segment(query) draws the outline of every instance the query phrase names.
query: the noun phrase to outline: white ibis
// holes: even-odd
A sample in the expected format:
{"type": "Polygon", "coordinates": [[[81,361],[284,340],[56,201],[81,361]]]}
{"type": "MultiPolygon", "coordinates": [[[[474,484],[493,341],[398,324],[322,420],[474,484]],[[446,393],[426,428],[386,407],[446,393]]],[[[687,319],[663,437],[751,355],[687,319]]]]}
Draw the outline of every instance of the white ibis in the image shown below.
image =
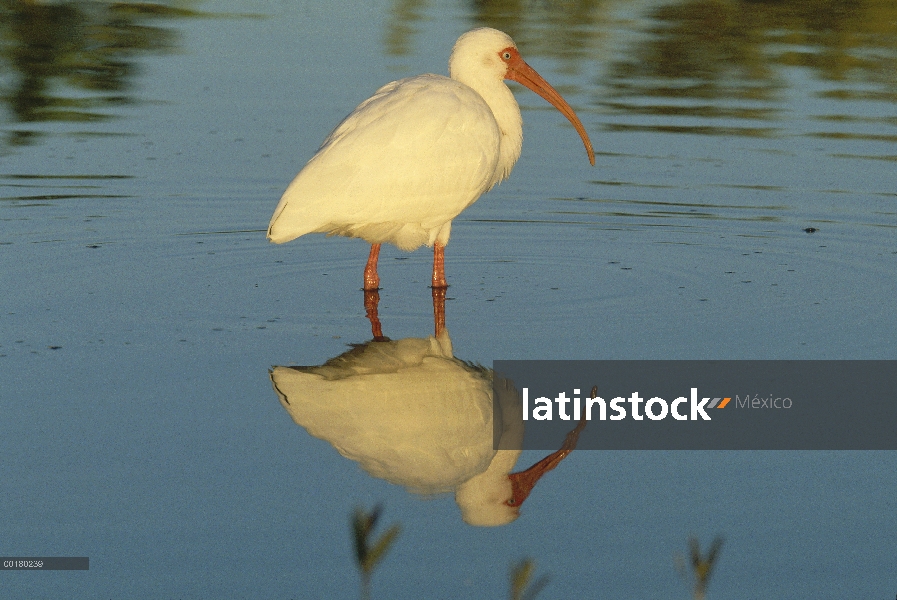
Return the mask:
{"type": "Polygon", "coordinates": [[[452,220],[493,186],[508,177],[522,150],[522,120],[518,105],[503,79],[519,82],[543,97],[567,117],[582,138],[591,164],[595,165],[594,152],[582,123],[562,96],[522,59],[511,37],[490,27],[468,31],[457,40],[449,61],[450,78],[429,73],[388,83],[361,104],[339,124],[287,188],[273,214],[266,237],[272,242],[283,243],[312,232],[361,238],[372,244],[364,275],[364,290],[378,290],[377,261],[381,244],[387,242],[409,252],[425,244],[434,248],[433,288],[445,288],[444,249],[449,240],[452,220]]]}
{"type": "Polygon", "coordinates": [[[518,518],[521,505],[540,478],[563,460],[575,447],[585,419],[570,433],[561,448],[522,472],[511,473],[521,453],[524,429],[519,394],[509,382],[496,386],[499,392],[494,404],[491,370],[454,358],[448,332],[444,329],[435,336],[387,341],[374,341],[360,345],[318,367],[273,367],[269,375],[280,402],[295,422],[314,436],[328,441],[341,455],[358,462],[367,473],[426,496],[453,491],[464,521],[475,526],[501,526],[518,518]],[[501,430],[500,447],[519,449],[494,450],[494,426],[501,430]]]}

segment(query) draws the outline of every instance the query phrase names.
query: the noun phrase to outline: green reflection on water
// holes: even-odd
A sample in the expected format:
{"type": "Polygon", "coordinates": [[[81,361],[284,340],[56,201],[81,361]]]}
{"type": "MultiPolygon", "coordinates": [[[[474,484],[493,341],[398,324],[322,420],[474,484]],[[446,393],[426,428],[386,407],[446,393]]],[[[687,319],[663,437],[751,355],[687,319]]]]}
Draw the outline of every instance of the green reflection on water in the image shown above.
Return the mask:
{"type": "Polygon", "coordinates": [[[612,73],[613,85],[619,95],[769,100],[784,86],[780,72],[783,67],[797,67],[809,70],[815,78],[825,81],[853,81],[887,86],[885,90],[878,90],[879,97],[893,99],[897,80],[897,4],[883,0],[749,1],[693,0],[663,4],[650,11],[651,24],[644,39],[635,44],[626,57],[615,64],[612,73]]]}
{"type": "MultiPolygon", "coordinates": [[[[151,53],[168,53],[177,48],[177,34],[170,28],[149,24],[149,20],[161,18],[170,19],[196,16],[200,14],[185,6],[139,3],[108,3],[89,1],[42,3],[12,0],[0,0],[0,64],[3,74],[0,84],[0,99],[7,109],[7,119],[14,123],[71,122],[92,122],[105,120],[113,116],[112,107],[136,101],[130,93],[133,77],[138,74],[137,57],[151,53]]],[[[43,135],[38,130],[16,129],[6,131],[5,142],[11,146],[32,144],[43,135]]]]}
{"type": "MultiPolygon", "coordinates": [[[[836,83],[814,92],[818,98],[845,101],[845,109],[828,109],[832,120],[854,112],[846,103],[859,101],[897,104],[897,3],[887,0],[692,0],[647,2],[631,7],[619,0],[546,0],[538,2],[515,0],[474,0],[456,3],[472,26],[493,26],[508,32],[529,55],[556,58],[559,72],[585,75],[566,82],[565,93],[577,94],[576,86],[595,86],[593,105],[616,114],[639,116],[638,129],[658,132],[769,137],[777,132],[766,124],[782,120],[777,105],[787,89],[796,86],[788,70],[799,69],[818,81],[836,83]],[[682,117],[755,121],[746,127],[700,123],[669,124],[682,117]],[[667,122],[641,122],[656,116],[667,122]]],[[[140,101],[133,89],[141,56],[177,52],[180,37],[170,20],[210,15],[192,8],[194,1],[148,3],[77,0],[49,3],[18,0],[0,0],[0,102],[6,109],[3,138],[7,146],[31,145],[53,130],[37,124],[57,122],[94,124],[114,117],[118,107],[140,101]]],[[[411,55],[425,40],[426,23],[439,8],[421,0],[392,0],[382,36],[385,54],[397,57],[411,55]]]]}

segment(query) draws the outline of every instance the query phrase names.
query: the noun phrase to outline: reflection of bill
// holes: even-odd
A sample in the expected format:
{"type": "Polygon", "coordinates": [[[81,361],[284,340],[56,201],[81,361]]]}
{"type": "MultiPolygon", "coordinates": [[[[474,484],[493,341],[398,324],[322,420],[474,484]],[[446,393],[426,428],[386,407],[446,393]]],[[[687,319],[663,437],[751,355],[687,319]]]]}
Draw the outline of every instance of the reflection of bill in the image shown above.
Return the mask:
{"type": "Polygon", "coordinates": [[[344,456],[358,462],[367,473],[423,495],[453,492],[465,522],[481,527],[507,524],[519,517],[519,508],[541,476],[556,466],[574,449],[585,420],[569,433],[561,449],[522,472],[511,474],[521,450],[494,450],[493,431],[500,431],[501,447],[522,447],[523,427],[520,396],[510,381],[499,382],[493,407],[493,371],[455,358],[448,332],[444,328],[435,336],[388,341],[374,341],[360,345],[318,367],[274,367],[269,374],[279,399],[294,421],[314,436],[328,441],[344,456]]]}

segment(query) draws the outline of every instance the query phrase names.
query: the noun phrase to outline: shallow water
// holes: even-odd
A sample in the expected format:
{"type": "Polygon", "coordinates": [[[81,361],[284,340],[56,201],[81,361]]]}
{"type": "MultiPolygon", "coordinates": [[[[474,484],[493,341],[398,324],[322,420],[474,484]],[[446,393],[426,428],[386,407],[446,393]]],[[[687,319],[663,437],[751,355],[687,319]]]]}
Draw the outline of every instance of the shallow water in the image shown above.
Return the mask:
{"type": "MultiPolygon", "coordinates": [[[[423,500],[368,474],[296,425],[278,402],[267,372],[272,365],[319,365],[372,337],[359,288],[367,249],[362,241],[310,236],[281,247],[266,243],[263,230],[286,184],[336,123],[383,82],[421,72],[444,72],[453,39],[472,26],[489,25],[508,31],[527,60],[576,108],[599,152],[592,169],[570,124],[532,92],[514,88],[524,116],[524,150],[512,177],[456,218],[446,256],[449,284],[446,318],[455,357],[486,365],[497,359],[895,359],[897,242],[897,52],[897,10],[888,2],[588,2],[568,5],[361,2],[336,9],[305,3],[189,2],[154,11],[97,3],[69,3],[41,9],[13,2],[0,6],[3,109],[0,125],[0,268],[5,292],[0,312],[0,482],[6,517],[0,521],[0,555],[90,556],[89,572],[3,573],[0,589],[10,597],[353,597],[358,593],[347,520],[354,506],[384,502],[384,522],[401,521],[404,530],[374,579],[374,597],[505,596],[509,564],[527,555],[552,579],[540,597],[638,597],[687,595],[672,562],[693,533],[706,546],[717,533],[727,539],[709,590],[712,597],[891,597],[894,593],[896,460],[893,452],[575,452],[539,484],[512,525],[490,530],[467,526],[451,494],[423,500]],[[35,41],[32,23],[42,23],[48,39],[35,41]]],[[[433,334],[429,253],[383,248],[379,313],[385,334],[394,340],[433,334]]],[[[529,466],[542,456],[525,451],[517,467],[529,466]]]]}

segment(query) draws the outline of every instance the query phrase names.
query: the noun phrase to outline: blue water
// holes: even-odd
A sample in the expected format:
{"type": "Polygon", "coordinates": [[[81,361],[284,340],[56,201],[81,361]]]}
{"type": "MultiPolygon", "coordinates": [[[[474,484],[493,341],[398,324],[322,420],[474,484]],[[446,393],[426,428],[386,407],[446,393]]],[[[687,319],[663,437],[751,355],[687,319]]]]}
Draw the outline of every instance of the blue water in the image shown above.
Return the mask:
{"type": "MultiPolygon", "coordinates": [[[[99,117],[24,120],[5,103],[0,154],[0,471],[0,556],[90,556],[89,572],[2,572],[0,596],[14,598],[125,597],[206,598],[356,597],[359,590],[348,527],[353,508],[384,503],[383,523],[402,522],[403,532],[373,578],[373,597],[506,597],[509,565],[526,556],[552,578],[540,597],[689,597],[672,559],[694,534],[705,548],[717,534],[726,540],[708,589],[711,598],[891,598],[897,589],[897,456],[892,452],[574,452],[534,490],[513,525],[485,530],[466,526],[451,495],[422,499],[374,477],[295,425],[279,403],[267,375],[271,365],[319,365],[372,336],[359,289],[367,248],[362,241],[311,236],[281,247],[266,243],[263,232],[282,190],[337,122],[382,83],[419,72],[443,73],[456,36],[477,24],[500,27],[514,37],[524,57],[565,95],[591,134],[599,159],[592,169],[570,124],[533,93],[515,88],[524,116],[524,151],[512,176],[456,219],[447,252],[447,323],[456,358],[487,365],[496,359],[896,359],[894,294],[897,253],[895,11],[871,0],[846,16],[824,3],[585,3],[572,13],[543,6],[360,2],[332,8],[309,3],[236,3],[223,1],[184,4],[200,15],[139,18],[164,44],[124,55],[132,70],[114,90],[79,87],[78,78],[53,78],[45,93],[99,117]]],[[[383,248],[380,319],[389,338],[425,338],[433,332],[429,253],[383,248]]],[[[74,3],[92,18],[104,19],[102,5],[74,3]]],[[[3,25],[4,56],[21,41],[3,25]]],[[[543,457],[524,451],[518,468],[543,457]]]]}

